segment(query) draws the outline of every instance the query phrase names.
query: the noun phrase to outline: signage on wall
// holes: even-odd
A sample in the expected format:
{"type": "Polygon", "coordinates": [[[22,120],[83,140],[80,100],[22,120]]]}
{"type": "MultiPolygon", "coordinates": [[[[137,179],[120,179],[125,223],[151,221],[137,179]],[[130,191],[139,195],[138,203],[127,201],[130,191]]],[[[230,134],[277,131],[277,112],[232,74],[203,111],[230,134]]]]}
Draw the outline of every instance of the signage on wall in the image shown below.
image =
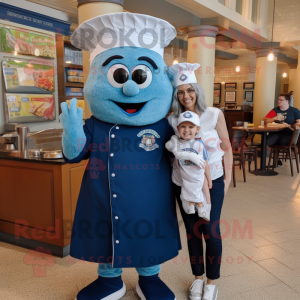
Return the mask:
{"type": "Polygon", "coordinates": [[[55,92],[54,77],[54,71],[53,67],[38,64],[34,64],[30,62],[14,61],[3,61],[2,65],[5,85],[7,92],[12,93],[43,93],[47,94],[55,92]]]}
{"type": "Polygon", "coordinates": [[[236,91],[225,91],[225,102],[232,102],[232,103],[236,102],[236,91]]]}
{"type": "Polygon", "coordinates": [[[253,91],[245,91],[245,97],[244,97],[247,103],[248,102],[253,102],[253,91]]]}
{"type": "Polygon", "coordinates": [[[84,95],[84,93],[83,88],[81,88],[75,87],[77,88],[71,87],[66,87],[66,96],[70,96],[83,97],[84,95]]]}
{"type": "Polygon", "coordinates": [[[51,37],[41,35],[27,31],[8,28],[2,27],[1,30],[1,52],[16,52],[16,54],[29,55],[39,57],[39,56],[49,58],[56,58],[56,48],[55,39],[51,37]]]}
{"type": "Polygon", "coordinates": [[[71,35],[70,29],[71,23],[66,21],[64,21],[31,11],[14,6],[4,3],[0,2],[0,19],[7,20],[20,24],[58,33],[65,35],[71,35]]]}
{"type": "Polygon", "coordinates": [[[217,104],[221,102],[221,90],[214,90],[213,103],[217,104]]]}
{"type": "Polygon", "coordinates": [[[34,94],[12,94],[6,93],[6,122],[10,123],[29,122],[38,122],[51,120],[55,120],[55,100],[54,95],[34,94]]]}

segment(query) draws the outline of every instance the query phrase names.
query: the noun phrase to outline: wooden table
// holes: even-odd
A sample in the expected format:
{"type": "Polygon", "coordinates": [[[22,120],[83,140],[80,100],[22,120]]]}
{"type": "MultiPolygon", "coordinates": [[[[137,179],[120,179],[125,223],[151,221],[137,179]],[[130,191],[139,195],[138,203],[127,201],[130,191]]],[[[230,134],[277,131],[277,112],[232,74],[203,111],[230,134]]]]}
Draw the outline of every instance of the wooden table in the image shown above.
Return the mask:
{"type": "Polygon", "coordinates": [[[262,136],[261,141],[261,156],[260,169],[256,171],[251,171],[249,172],[256,175],[265,176],[273,176],[278,175],[278,172],[272,171],[267,171],[266,168],[266,161],[267,147],[266,140],[268,131],[269,132],[277,132],[285,129],[288,127],[278,126],[279,127],[271,126],[265,126],[261,128],[257,126],[253,126],[253,127],[246,128],[242,127],[234,127],[231,129],[236,130],[246,130],[248,133],[253,134],[259,134],[262,136]]]}

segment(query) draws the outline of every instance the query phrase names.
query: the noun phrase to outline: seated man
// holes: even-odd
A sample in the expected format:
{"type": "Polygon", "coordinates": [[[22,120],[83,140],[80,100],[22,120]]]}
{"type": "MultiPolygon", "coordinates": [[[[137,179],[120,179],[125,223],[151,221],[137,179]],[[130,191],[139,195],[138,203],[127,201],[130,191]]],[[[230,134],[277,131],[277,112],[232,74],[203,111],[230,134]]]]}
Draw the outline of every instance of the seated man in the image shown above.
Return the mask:
{"type": "MultiPolygon", "coordinates": [[[[267,145],[270,146],[275,144],[282,145],[288,145],[290,141],[293,131],[291,125],[298,123],[300,126],[300,111],[296,108],[289,105],[290,98],[290,94],[280,94],[278,101],[278,107],[274,108],[268,113],[264,119],[265,124],[273,122],[277,120],[280,121],[284,121],[283,124],[286,124],[287,128],[278,132],[273,132],[268,135],[267,140],[267,145]]],[[[282,165],[281,161],[278,161],[278,166],[282,165]]]]}

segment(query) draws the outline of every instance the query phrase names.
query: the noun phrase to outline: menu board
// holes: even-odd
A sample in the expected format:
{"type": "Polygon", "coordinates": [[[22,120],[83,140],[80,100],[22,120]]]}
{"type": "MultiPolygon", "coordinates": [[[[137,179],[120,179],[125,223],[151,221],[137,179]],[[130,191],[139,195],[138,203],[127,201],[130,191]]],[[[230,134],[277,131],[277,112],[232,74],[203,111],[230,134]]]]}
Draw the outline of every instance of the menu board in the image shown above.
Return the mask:
{"type": "Polygon", "coordinates": [[[220,103],[221,94],[221,90],[214,90],[213,103],[220,103]]]}
{"type": "Polygon", "coordinates": [[[51,120],[55,119],[55,99],[54,95],[36,94],[16,94],[6,93],[7,122],[9,123],[16,122],[16,123],[23,122],[38,122],[51,120]]]}
{"type": "Polygon", "coordinates": [[[82,97],[84,96],[84,93],[83,88],[66,87],[66,96],[82,97]]]}
{"type": "Polygon", "coordinates": [[[225,102],[236,102],[236,91],[226,91],[225,94],[225,102]]]}
{"type": "Polygon", "coordinates": [[[14,29],[2,27],[1,30],[1,52],[12,52],[17,51],[18,54],[38,56],[49,58],[56,58],[56,47],[54,38],[27,31],[26,30],[14,29]]]}
{"type": "Polygon", "coordinates": [[[52,66],[36,64],[32,63],[17,61],[3,61],[2,64],[6,91],[10,93],[43,93],[47,94],[55,92],[54,77],[54,70],[52,66]]]}

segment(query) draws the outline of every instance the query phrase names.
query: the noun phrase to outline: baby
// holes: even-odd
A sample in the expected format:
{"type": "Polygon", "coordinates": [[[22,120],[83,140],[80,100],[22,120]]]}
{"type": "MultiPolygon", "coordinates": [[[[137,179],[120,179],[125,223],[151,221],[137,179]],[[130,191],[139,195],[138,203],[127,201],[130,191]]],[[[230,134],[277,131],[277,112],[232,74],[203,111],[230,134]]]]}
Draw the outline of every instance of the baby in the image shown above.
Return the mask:
{"type": "Polygon", "coordinates": [[[166,143],[166,148],[174,154],[175,160],[173,164],[172,181],[177,185],[182,187],[181,194],[182,205],[185,212],[189,214],[195,213],[195,205],[197,208],[198,216],[208,221],[210,220],[211,201],[210,198],[209,188],[211,188],[211,180],[208,163],[206,162],[208,155],[203,142],[199,139],[194,139],[200,129],[200,120],[198,114],[188,111],[187,111],[179,115],[177,129],[180,135],[180,139],[176,136],[172,136],[171,140],[166,143]]]}

